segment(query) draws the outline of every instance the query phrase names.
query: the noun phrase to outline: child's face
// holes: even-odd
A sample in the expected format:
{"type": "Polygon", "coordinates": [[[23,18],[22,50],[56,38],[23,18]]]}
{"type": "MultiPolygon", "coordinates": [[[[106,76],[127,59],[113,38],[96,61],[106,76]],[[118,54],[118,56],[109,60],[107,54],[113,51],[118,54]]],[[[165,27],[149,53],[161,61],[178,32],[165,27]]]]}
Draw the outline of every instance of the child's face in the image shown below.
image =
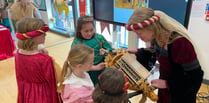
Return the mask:
{"type": "Polygon", "coordinates": [[[43,44],[45,42],[45,38],[46,34],[45,33],[41,35],[33,38],[33,43],[34,41],[36,45],[41,44],[43,44]]]}
{"type": "Polygon", "coordinates": [[[83,38],[86,39],[91,39],[94,34],[94,27],[92,23],[86,23],[88,24],[83,24],[82,27],[81,31],[80,31],[83,38]]]}
{"type": "Polygon", "coordinates": [[[91,69],[93,65],[94,56],[94,53],[93,53],[88,56],[88,60],[83,64],[82,65],[81,69],[82,68],[83,71],[84,69],[84,72],[89,71],[90,67],[91,69]]]}

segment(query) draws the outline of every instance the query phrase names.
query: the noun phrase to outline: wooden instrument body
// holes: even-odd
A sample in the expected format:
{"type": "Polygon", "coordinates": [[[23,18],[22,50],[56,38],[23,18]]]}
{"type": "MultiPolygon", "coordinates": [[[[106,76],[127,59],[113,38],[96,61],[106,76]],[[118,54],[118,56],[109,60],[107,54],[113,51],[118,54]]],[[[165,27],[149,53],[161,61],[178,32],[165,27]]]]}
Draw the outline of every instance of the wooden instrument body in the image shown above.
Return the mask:
{"type": "Polygon", "coordinates": [[[158,100],[158,96],[154,93],[154,89],[153,91],[149,86],[149,84],[147,84],[145,80],[151,73],[142,65],[137,61],[133,54],[127,53],[121,49],[120,48],[117,52],[116,50],[116,55],[114,55],[108,54],[105,60],[106,67],[114,68],[119,69],[127,76],[129,83],[130,86],[129,89],[134,90],[136,91],[141,90],[143,91],[143,95],[145,95],[151,99],[151,100],[156,101],[158,100]]]}

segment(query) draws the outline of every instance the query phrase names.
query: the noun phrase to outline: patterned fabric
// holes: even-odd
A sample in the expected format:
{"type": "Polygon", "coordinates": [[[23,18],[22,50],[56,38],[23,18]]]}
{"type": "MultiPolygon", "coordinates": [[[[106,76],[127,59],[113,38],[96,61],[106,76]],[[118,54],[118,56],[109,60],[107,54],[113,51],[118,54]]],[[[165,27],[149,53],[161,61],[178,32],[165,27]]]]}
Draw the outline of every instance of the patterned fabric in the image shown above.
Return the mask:
{"type": "MultiPolygon", "coordinates": [[[[100,55],[100,49],[103,48],[107,50],[112,50],[112,48],[105,38],[101,35],[99,34],[95,34],[94,37],[88,40],[75,39],[72,43],[71,47],[72,47],[77,44],[83,44],[88,46],[94,49],[94,65],[96,65],[102,62],[104,62],[105,57],[104,55],[100,55]]],[[[98,77],[100,73],[101,75],[102,70],[100,71],[90,71],[88,72],[94,84],[98,83],[98,77]]]]}
{"type": "Polygon", "coordinates": [[[15,57],[15,63],[16,77],[18,89],[18,98],[17,103],[59,103],[58,95],[56,91],[56,84],[55,75],[54,66],[52,58],[47,55],[40,53],[32,55],[24,55],[17,52],[16,56],[15,57]]]}

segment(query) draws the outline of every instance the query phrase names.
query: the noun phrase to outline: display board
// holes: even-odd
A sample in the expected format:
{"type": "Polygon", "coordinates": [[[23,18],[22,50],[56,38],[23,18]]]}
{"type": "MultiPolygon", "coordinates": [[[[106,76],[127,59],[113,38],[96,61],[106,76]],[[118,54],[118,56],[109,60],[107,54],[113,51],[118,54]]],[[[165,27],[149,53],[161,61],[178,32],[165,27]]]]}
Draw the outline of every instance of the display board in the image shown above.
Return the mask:
{"type": "Polygon", "coordinates": [[[192,0],[93,0],[93,9],[94,19],[105,22],[117,24],[121,25],[125,25],[133,12],[138,6],[146,6],[151,8],[155,10],[159,10],[163,11],[187,27],[191,8],[192,0]]]}

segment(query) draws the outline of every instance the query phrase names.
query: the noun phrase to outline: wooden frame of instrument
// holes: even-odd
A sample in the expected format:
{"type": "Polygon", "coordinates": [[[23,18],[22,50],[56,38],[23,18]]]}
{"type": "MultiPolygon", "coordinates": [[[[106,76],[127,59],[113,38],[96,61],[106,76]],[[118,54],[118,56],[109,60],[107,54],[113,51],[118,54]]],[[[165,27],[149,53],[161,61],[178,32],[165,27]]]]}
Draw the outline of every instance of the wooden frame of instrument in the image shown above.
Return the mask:
{"type": "Polygon", "coordinates": [[[151,73],[142,65],[138,62],[134,56],[134,55],[127,53],[126,53],[119,59],[118,59],[114,65],[118,68],[121,68],[122,72],[126,75],[129,81],[129,83],[131,83],[133,85],[139,85],[141,81],[142,80],[146,79],[151,73]]]}

